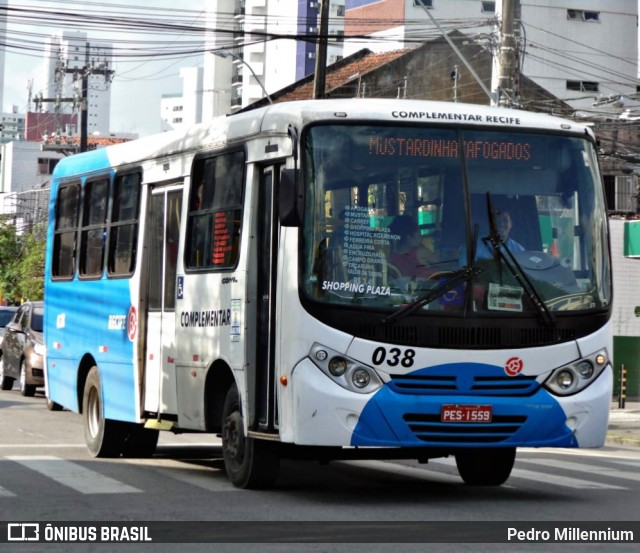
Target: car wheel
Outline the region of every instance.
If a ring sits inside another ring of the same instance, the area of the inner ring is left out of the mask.
[[[35,395],[36,386],[27,383],[27,376],[26,363],[24,358],[21,363],[20,376],[20,391],[23,396],[30,397]]]
[[[4,364],[3,359],[0,353],[0,388],[3,390],[11,390],[14,382],[14,378],[4,375]]]

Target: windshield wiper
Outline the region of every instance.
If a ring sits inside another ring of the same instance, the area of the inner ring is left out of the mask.
[[[505,265],[524,291],[527,297],[541,316],[545,324],[550,327],[555,326],[555,319],[537,290],[524,270],[513,254],[507,247],[497,229],[490,191],[486,192],[489,232],[489,236],[482,239],[486,244],[487,240],[491,245],[496,256],[503,261]]]
[[[456,287],[483,272],[483,269],[472,265],[458,270],[452,273],[447,280],[437,287],[420,296],[408,304],[400,308],[384,319],[381,322],[385,324],[395,321],[414,312],[424,306],[430,303]]]

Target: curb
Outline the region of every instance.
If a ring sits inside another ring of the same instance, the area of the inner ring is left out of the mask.
[[[611,433],[606,435],[606,444],[625,445],[629,446],[640,447],[640,438],[638,437],[625,436]]]

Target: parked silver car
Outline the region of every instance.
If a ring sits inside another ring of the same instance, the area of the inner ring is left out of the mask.
[[[5,333],[0,346],[0,387],[3,391],[12,389],[15,380],[19,380],[22,396],[33,396],[37,387],[44,387],[44,374],[43,313],[43,302],[27,302],[20,306],[9,323],[5,326]]]
[[[18,308],[14,306],[0,306],[0,347],[4,334],[6,325],[10,322]]]

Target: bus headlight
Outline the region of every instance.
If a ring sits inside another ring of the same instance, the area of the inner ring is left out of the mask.
[[[346,371],[348,367],[348,363],[344,358],[335,356],[337,357],[332,357],[328,364],[328,368],[330,373],[335,377],[339,377],[343,375]]]
[[[359,393],[371,393],[382,387],[382,381],[373,368],[370,367],[343,355],[331,349],[316,343],[312,347],[309,356],[313,363],[335,382],[339,385],[348,390]]]
[[[564,396],[572,395],[581,391],[591,384],[599,376],[608,363],[608,359],[605,349],[596,353],[554,370],[544,383],[545,388],[555,395]]]

